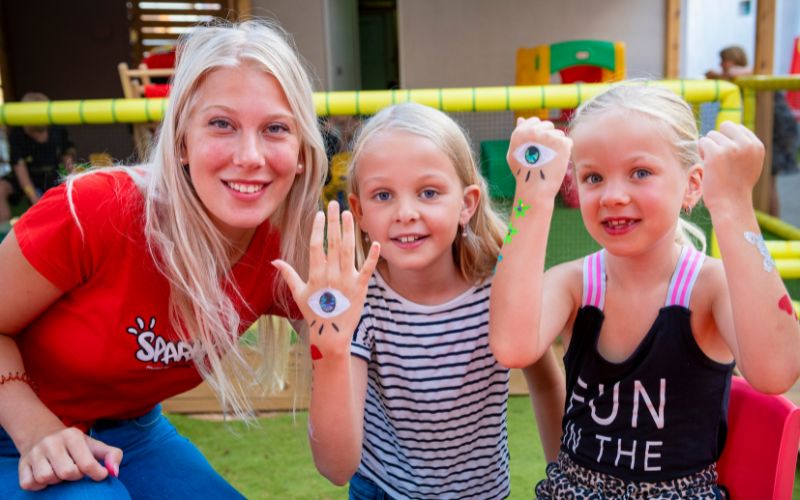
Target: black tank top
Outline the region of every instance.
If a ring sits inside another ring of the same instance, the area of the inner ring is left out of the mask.
[[[583,302],[575,320],[571,342],[564,358],[567,378],[567,401],[562,425],[564,433],[561,449],[582,466],[627,480],[652,482],[672,479],[699,471],[717,460],[724,446],[727,430],[727,408],[733,364],[721,364],[708,358],[697,345],[691,330],[689,305],[692,288],[706,256],[692,248],[684,247],[671,280],[665,303],[647,334],[628,359],[620,363],[609,362],[598,353],[597,346],[604,315],[605,279],[604,250],[584,258]]]

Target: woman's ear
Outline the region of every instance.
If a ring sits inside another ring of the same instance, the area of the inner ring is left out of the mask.
[[[698,203],[702,196],[702,183],[704,173],[702,164],[696,164],[689,168],[687,178],[687,182],[682,205],[684,207],[693,208]]]
[[[473,184],[464,188],[463,199],[463,208],[462,208],[459,221],[461,226],[468,224],[477,209],[481,195],[481,190],[477,185]]]
[[[187,149],[184,141],[181,141],[181,143],[178,148],[179,155],[178,158],[182,166],[186,166],[188,164],[188,160]]]

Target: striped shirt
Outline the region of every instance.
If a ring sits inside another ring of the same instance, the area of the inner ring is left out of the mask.
[[[509,372],[496,361],[490,350],[488,333],[490,280],[443,304],[431,306],[413,303],[394,292],[376,272],[371,279],[363,313],[351,345],[351,353],[366,360],[368,364],[368,385],[366,398],[363,448],[359,473],[372,480],[394,498],[503,498],[509,495],[509,456],[507,444],[506,412]]]

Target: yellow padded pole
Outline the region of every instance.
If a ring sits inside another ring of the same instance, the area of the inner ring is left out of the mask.
[[[581,84],[433,89],[408,89],[315,93],[313,99],[318,115],[362,115],[373,114],[382,108],[392,104],[410,101],[419,102],[449,112],[502,111],[572,108],[610,87],[608,83]],[[0,106],[0,124],[15,125],[142,123],[162,120],[168,100],[161,98],[147,99],[109,99],[70,101],[55,101],[31,103],[8,103]],[[728,82],[717,80],[670,80],[649,82],[645,84],[664,86],[679,94],[690,103],[718,100],[722,103],[718,121],[725,119],[741,123],[741,99],[738,87]],[[632,82],[636,86],[642,83]]]
[[[800,75],[751,75],[738,77],[734,79],[734,83],[742,88],[744,95],[743,118],[741,122],[751,130],[755,130],[756,96],[756,91],[763,91],[795,90],[800,89]]]

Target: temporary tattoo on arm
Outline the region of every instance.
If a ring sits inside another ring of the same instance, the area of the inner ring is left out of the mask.
[[[517,218],[525,216],[528,209],[530,209],[530,205],[524,204],[522,200],[518,200],[516,205],[513,207],[513,211],[512,220],[515,216]],[[511,243],[513,235],[518,234],[518,229],[513,227],[513,224],[510,220],[508,228],[507,233],[504,239],[504,243]],[[498,265],[503,259],[503,255],[499,253],[497,261]]]
[[[502,254],[498,254],[497,262],[494,267],[492,273],[493,271],[493,273],[497,271],[497,266],[501,263],[503,259],[503,255]]]
[[[322,359],[323,356],[321,352],[317,346],[311,343],[310,347],[310,351],[311,359],[313,360],[317,360]]]
[[[518,233],[518,229],[514,228],[512,223],[510,222],[509,221],[508,230],[504,240],[505,243],[509,243],[512,241],[512,237]]]
[[[779,309],[785,312],[790,315],[793,319],[797,320],[798,319],[797,315],[790,298],[787,294],[784,294],[779,301],[778,305]]]
[[[775,267],[775,263],[771,256],[763,238],[760,234],[754,233],[749,231],[745,231],[744,236],[747,242],[755,245],[763,258],[763,267],[766,272],[771,272]]]
[[[528,183],[533,169],[539,169],[539,174],[541,179],[545,179],[544,172],[540,167],[548,163],[557,156],[555,151],[541,144],[529,142],[521,145],[514,151],[513,156],[522,167],[518,169],[516,176],[519,177],[523,170],[526,170],[524,181]]]
[[[348,309],[350,305],[349,300],[338,290],[330,288],[323,288],[311,295],[308,300],[308,304],[314,314],[324,319],[334,318],[338,316]],[[317,331],[318,335],[322,335],[326,325],[325,321],[320,320]],[[332,320],[329,325],[337,332],[339,332],[339,327]],[[318,321],[314,319],[309,326],[313,329]]]
[[[530,205],[528,205],[524,204],[522,200],[518,200],[517,205],[515,205],[514,210],[514,214],[517,218],[525,216],[528,209],[529,210],[530,209]]]

